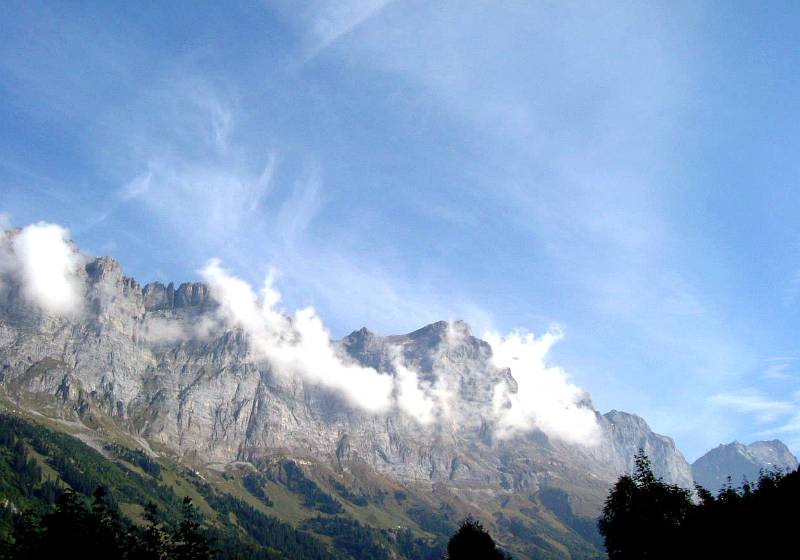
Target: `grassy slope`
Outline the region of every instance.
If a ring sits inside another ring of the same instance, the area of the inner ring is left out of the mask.
[[[189,494],[208,524],[231,539],[239,539],[276,557],[288,557],[375,558],[386,552],[386,557],[436,557],[459,520],[479,508],[484,525],[518,558],[599,558],[598,550],[569,525],[573,519],[556,515],[534,496],[507,495],[499,498],[481,492],[457,491],[440,486],[403,487],[358,464],[349,465],[343,472],[335,472],[321,464],[303,465],[297,480],[288,480],[286,459],[257,466],[266,475],[261,486],[271,504],[260,499],[246,488],[242,479],[256,468],[246,464],[226,467],[224,472],[208,469],[190,470],[163,452],[156,460],[160,469],[158,478],[147,473],[130,459],[103,447],[111,443],[133,451],[142,449],[142,444],[119,428],[110,418],[91,414],[79,421],[54,420],[40,415],[20,412],[11,402],[0,405],[7,417],[31,428],[22,430],[31,458],[42,470],[42,479],[57,479],[59,484],[68,485],[70,478],[56,468],[56,455],[76,463],[92,484],[95,480],[108,486],[123,513],[135,522],[140,520],[141,505],[154,500],[167,515],[175,516],[180,498]],[[6,497],[19,509],[48,507],[44,500],[18,492],[8,449],[0,447],[0,505]],[[266,519],[286,523],[270,530],[277,535],[264,537]],[[224,504],[218,497],[230,497]]]

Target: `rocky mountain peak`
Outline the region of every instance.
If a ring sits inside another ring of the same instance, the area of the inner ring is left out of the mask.
[[[613,409],[603,415],[615,426],[620,427],[626,426],[636,430],[649,431],[650,427],[644,419],[638,415]]]
[[[374,336],[374,333],[364,326],[360,329],[352,332],[350,336],[361,338],[369,338]]]
[[[470,326],[462,320],[456,320],[454,321],[438,321],[425,326],[406,335],[410,339],[418,340],[435,339],[440,340],[447,337],[454,338],[467,338],[472,337],[472,332]]]
[[[115,258],[108,256],[91,259],[85,266],[88,278],[93,282],[97,282],[109,279],[113,281],[120,280],[123,276],[123,272],[121,264]]]
[[[145,308],[149,311],[178,309],[191,307],[202,308],[211,306],[213,302],[208,285],[199,282],[183,283],[176,289],[172,281],[166,286],[160,282],[146,284],[142,292]]]
[[[634,468],[633,455],[640,449],[644,450],[652,462],[655,474],[666,480],[687,488],[692,488],[692,475],[690,466],[671,438],[653,432],[645,420],[637,415],[616,410],[612,410],[601,416],[601,425],[607,433],[612,446],[619,450],[611,456],[621,458],[621,462],[616,465],[618,469],[627,472],[632,472]]]
[[[788,447],[781,440],[775,439],[768,441],[758,441],[750,444],[746,447],[750,454],[767,465],[772,466],[796,468],[798,464],[797,458],[793,455]]]
[[[785,444],[779,440],[770,441],[759,441],[746,445],[736,441],[726,444],[721,444],[696,460],[692,465],[692,472],[696,482],[708,489],[714,491],[719,490],[727,481],[730,476],[732,484],[739,484],[744,479],[753,482],[757,480],[762,470],[794,471],[798,466],[798,461]]]
[[[366,345],[371,340],[375,338],[375,334],[366,327],[362,327],[362,328],[352,332],[342,339],[341,343],[347,347],[360,347]]]

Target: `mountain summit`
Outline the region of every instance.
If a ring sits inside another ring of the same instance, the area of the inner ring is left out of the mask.
[[[713,491],[719,490],[727,481],[729,476],[733,485],[738,485],[745,479],[751,482],[756,482],[761,471],[776,471],[785,472],[797,469],[798,461],[785,444],[777,439],[769,441],[759,441],[746,445],[740,443],[736,441],[718,446],[696,460],[692,465],[692,473],[697,483]]]

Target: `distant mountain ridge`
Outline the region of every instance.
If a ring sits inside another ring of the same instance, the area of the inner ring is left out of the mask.
[[[728,476],[735,487],[745,479],[751,482],[756,482],[761,471],[792,471],[798,468],[798,461],[785,444],[779,440],[759,441],[746,445],[735,441],[728,444],[722,444],[706,453],[692,464],[692,473],[695,480],[702,486],[713,491],[717,491],[727,482]]]

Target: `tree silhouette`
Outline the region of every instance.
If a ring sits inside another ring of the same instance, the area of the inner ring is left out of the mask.
[[[598,524],[610,560],[622,560],[636,558],[759,558],[778,556],[794,547],[794,521],[800,493],[800,470],[785,475],[779,472],[762,472],[757,483],[744,482],[735,488],[729,478],[716,495],[698,484],[693,495],[687,490],[666,483],[653,474],[649,460],[641,450],[636,456],[636,469],[632,475],[623,475],[612,488]]]
[[[122,521],[114,503],[103,487],[97,487],[88,506],[72,489],[65,489],[58,499],[54,510],[41,516],[27,511],[20,519],[13,534],[13,542],[6,544],[1,557],[13,560],[31,560],[43,558],[63,558],[100,557],[109,560],[209,560],[211,556],[209,544],[202,531],[198,515],[189,497],[183,499],[182,518],[177,527],[170,529],[160,521],[156,506],[150,502],[145,508],[144,517],[145,525],[141,527]]]
[[[692,509],[691,492],[675,485],[667,484],[653,474],[651,463],[642,449],[635,455],[635,469],[633,475],[623,475],[615,485],[606,501],[598,527],[604,538],[607,552],[610,560],[624,560],[634,558],[662,558],[669,554],[675,544],[681,525]]]
[[[208,560],[210,557],[210,549],[207,539],[199,532],[201,525],[199,521],[197,513],[193,505],[190,497],[186,496],[183,500],[182,509],[183,518],[173,536],[172,542],[173,556],[176,560]]]
[[[510,556],[496,546],[495,542],[479,521],[475,520],[470,516],[465,519],[459,528],[449,541],[447,549],[447,560],[510,560]]]

